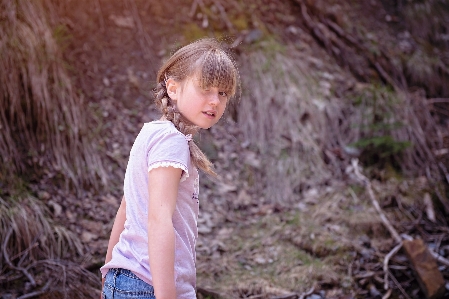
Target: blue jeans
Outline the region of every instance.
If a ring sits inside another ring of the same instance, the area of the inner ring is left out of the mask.
[[[154,291],[153,287],[145,282],[139,278],[129,270],[123,269],[110,269],[105,277],[105,281],[102,293],[102,299],[126,299],[130,298],[137,299],[156,299],[154,295]]]

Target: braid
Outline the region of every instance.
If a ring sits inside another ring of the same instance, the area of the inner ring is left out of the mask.
[[[183,119],[182,115],[177,111],[168,95],[165,83],[164,81],[158,83],[155,89],[155,103],[160,109],[164,117],[168,120],[172,122],[179,131],[185,135],[191,134],[195,134],[199,128],[192,124],[186,124]],[[207,157],[196,144],[193,139],[188,142],[189,146],[190,156],[194,165],[198,168],[207,173],[213,176],[217,175],[213,169],[213,165]]]

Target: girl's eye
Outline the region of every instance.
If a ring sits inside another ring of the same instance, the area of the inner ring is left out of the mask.
[[[226,92],[219,92],[219,95],[223,97],[227,97],[228,96]]]

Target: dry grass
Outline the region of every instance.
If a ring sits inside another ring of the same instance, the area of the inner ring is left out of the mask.
[[[2,266],[0,270],[0,287],[4,295],[11,294],[21,295],[32,294],[48,296],[38,298],[97,298],[95,291],[99,289],[99,280],[97,276],[83,268],[82,264],[85,259],[82,245],[75,235],[61,226],[55,224],[49,217],[49,213],[40,201],[30,196],[26,196],[19,198],[6,201],[0,198],[0,242],[1,246],[0,261]]]
[[[248,140],[256,146],[261,156],[261,160],[264,161],[262,179],[268,181],[267,198],[278,202],[293,201],[297,200],[300,189],[306,189],[329,178],[330,173],[322,158],[321,149],[325,142],[326,117],[322,110],[326,100],[320,98],[318,82],[310,76],[306,55],[292,49],[275,49],[270,52],[259,50],[242,55],[241,64],[241,73],[243,92],[238,115],[238,121]]]
[[[0,104],[3,108],[0,112],[0,140],[1,170],[0,179],[5,182],[12,173],[29,176],[31,172],[45,168],[57,173],[73,186],[77,187],[84,183],[97,186],[100,180],[105,183],[106,175],[94,147],[90,141],[86,128],[86,115],[82,113],[82,101],[73,88],[53,31],[55,18],[51,2],[46,0],[27,1],[0,0],[0,67],[2,71],[0,75]]]
[[[401,90],[370,84],[353,84],[352,93],[346,92],[344,97],[336,97],[333,92],[347,77],[340,78],[338,71],[332,70],[326,75],[326,70],[315,70],[319,62],[309,63],[316,58],[311,58],[309,53],[303,53],[294,48],[278,46],[273,52],[269,47],[242,55],[241,65],[243,92],[239,110],[238,121],[246,137],[260,154],[264,171],[254,180],[267,190],[266,198],[273,202],[296,202],[309,187],[329,182],[332,179],[345,178],[345,170],[354,154],[352,144],[364,139],[389,137],[381,144],[386,147],[385,152],[370,152],[378,156],[376,160],[384,159],[389,164],[408,175],[422,175],[434,178],[440,177],[433,151],[439,148],[442,143],[436,124],[421,92],[408,93]]]

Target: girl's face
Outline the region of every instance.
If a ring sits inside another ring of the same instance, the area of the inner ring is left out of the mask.
[[[218,122],[225,110],[228,100],[228,96],[225,92],[220,90],[216,87],[212,87],[205,89],[201,86],[200,81],[195,75],[182,82],[178,82],[173,79],[169,78],[166,83],[168,95],[176,104],[177,109],[183,117],[193,124],[204,129],[208,129]]]

